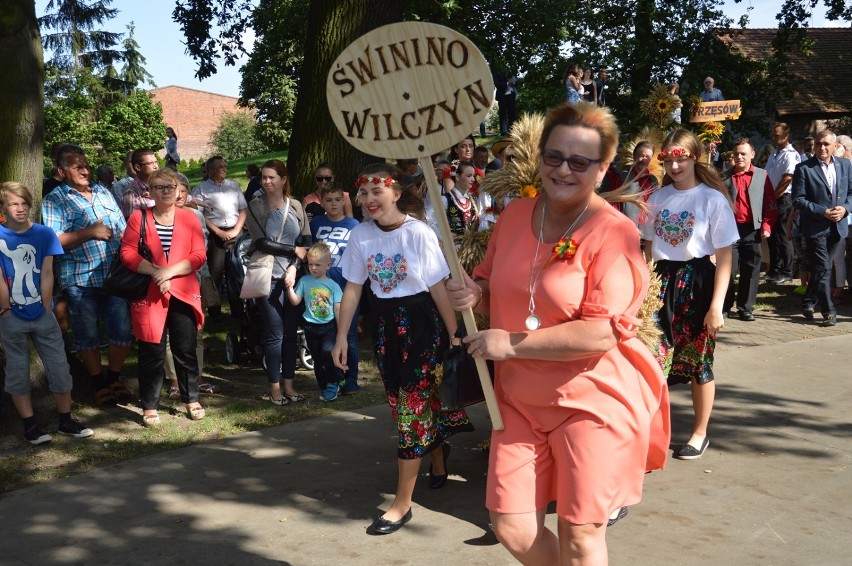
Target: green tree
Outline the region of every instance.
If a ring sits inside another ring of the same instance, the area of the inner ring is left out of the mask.
[[[134,90],[147,83],[156,88],[152,75],[145,68],[146,59],[139,50],[139,45],[135,39],[135,25],[132,21],[127,27],[127,33],[122,42],[122,53],[121,57],[124,62],[120,77],[125,86],[125,91],[128,95]]]
[[[44,130],[43,121],[43,54],[33,0],[11,0],[5,3],[0,20],[0,76],[9,78],[0,92],[0,181],[17,180],[34,189],[35,204],[40,208],[42,147]]]
[[[129,151],[139,148],[149,148],[155,152],[163,148],[166,134],[163,121],[162,106],[159,102],[153,102],[152,96],[142,90],[138,90],[122,100],[108,107],[93,129],[94,138],[101,143],[101,153],[120,165],[121,159]]]
[[[121,35],[96,28],[114,17],[119,10],[109,7],[113,0],[100,0],[89,2],[82,0],[49,0],[46,9],[47,13],[39,19],[39,23],[44,31],[43,36],[44,47],[52,51],[53,56],[49,64],[64,69],[86,67],[97,70],[107,66],[120,59],[121,53],[114,49]]]
[[[249,114],[244,112],[222,113],[219,125],[211,137],[211,142],[217,153],[227,160],[239,159],[253,155],[267,152],[268,148],[258,139],[256,120]]]
[[[260,0],[252,15],[251,24],[255,32],[255,46],[242,70],[240,104],[256,111],[259,138],[272,149],[282,149],[289,141],[296,102],[296,83],[304,54],[303,48],[307,33],[308,2],[304,0]]]

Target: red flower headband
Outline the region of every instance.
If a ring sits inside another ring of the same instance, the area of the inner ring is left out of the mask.
[[[658,155],[657,158],[661,163],[668,157],[676,158],[681,157],[686,157],[696,159],[696,155],[686,149],[680,148],[675,148],[669,151],[662,150]]]
[[[361,176],[355,183],[355,187],[358,188],[362,185],[371,182],[391,188],[395,180],[391,177],[373,177]]]

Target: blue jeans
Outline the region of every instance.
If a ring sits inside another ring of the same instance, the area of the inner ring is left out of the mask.
[[[314,371],[320,391],[324,391],[328,383],[338,383],[343,380],[343,371],[336,367],[333,362],[332,353],[336,340],[337,326],[334,320],[324,324],[318,324],[304,321],[305,337],[314,362]]]
[[[119,347],[126,347],[130,345],[132,337],[128,302],[106,292],[103,288],[94,287],[67,286],[63,292],[68,301],[70,322],[78,352],[98,350],[100,342],[99,319],[103,321],[110,344]]]
[[[257,301],[265,335],[263,347],[266,364],[267,379],[269,383],[279,383],[281,379],[294,379],[296,366],[297,344],[297,330],[300,311],[298,307],[292,305],[286,295],[286,289],[283,278],[278,280],[273,279],[270,295]]]

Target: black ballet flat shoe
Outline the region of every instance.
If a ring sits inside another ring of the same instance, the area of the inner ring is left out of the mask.
[[[702,457],[706,451],[709,445],[709,438],[706,436],[699,450],[688,444],[683,445],[679,450],[674,453],[674,458],[685,460],[694,460]]]
[[[429,482],[429,489],[439,489],[444,486],[448,479],[448,475],[447,461],[451,451],[451,445],[444,443],[442,446],[445,470],[445,474],[441,475],[436,475],[432,473],[432,467],[430,463],[429,473],[430,477]]]
[[[412,519],[412,512],[410,508],[403,517],[397,521],[389,521],[381,516],[375,519],[368,530],[369,534],[379,535],[392,534],[399,530],[404,525]]]
[[[610,527],[617,523],[620,520],[624,518],[628,515],[628,507],[624,506],[625,507],[621,507],[618,513],[614,518],[608,519],[607,523],[607,527]]]

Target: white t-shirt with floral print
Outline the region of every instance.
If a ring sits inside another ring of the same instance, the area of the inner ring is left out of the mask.
[[[372,290],[378,298],[396,298],[410,296],[426,291],[449,275],[449,269],[436,236],[426,223],[409,216],[402,226],[389,232],[384,232],[372,222],[364,222],[352,229],[348,245],[340,261],[345,280],[362,285],[368,278]]]
[[[727,199],[718,191],[702,183],[690,189],[679,190],[670,184],[660,189],[651,195],[647,203],[650,209],[646,222],[639,226],[643,240],[652,240],[652,256],[655,261],[663,260],[686,261],[714,254],[716,249],[727,247],[738,240],[739,236],[733,211]]]

